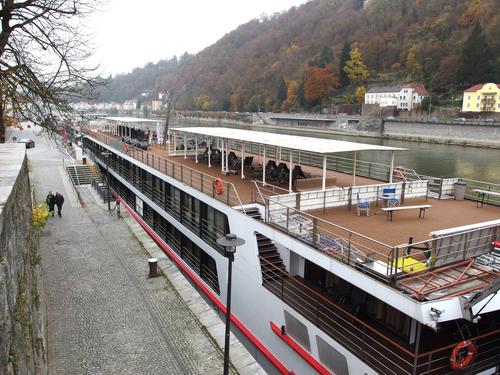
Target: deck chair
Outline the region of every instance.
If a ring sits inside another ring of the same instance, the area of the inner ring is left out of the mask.
[[[400,198],[396,198],[396,188],[384,188],[382,193],[386,202],[387,207],[395,207],[399,206],[400,202]]]
[[[359,194],[358,192],[357,197],[357,216],[360,216],[361,212],[364,211],[367,213],[367,216],[370,216],[370,206],[369,202],[365,200],[363,201],[361,201]]]
[[[254,157],[252,156],[246,156],[244,160],[244,168],[251,168],[252,166],[253,161]]]

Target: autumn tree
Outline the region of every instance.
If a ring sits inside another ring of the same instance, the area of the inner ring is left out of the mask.
[[[333,75],[332,69],[332,65],[327,65],[325,68],[309,67],[306,76],[304,84],[304,96],[307,102],[311,105],[320,104],[323,99],[327,98],[331,89],[339,86],[338,78]]]
[[[353,84],[357,84],[362,83],[369,77],[369,72],[367,68],[364,64],[362,60],[362,56],[356,43],[351,50],[349,54],[350,58],[345,65],[344,70],[348,77],[350,82]]]
[[[355,96],[358,103],[363,103],[364,101],[365,96],[366,92],[366,88],[363,86],[359,86],[361,87],[358,87],[355,93]]]
[[[196,109],[202,110],[206,111],[210,109],[210,99],[209,97],[205,95],[200,95],[202,96],[195,97],[193,101],[194,107]]]
[[[473,0],[469,5],[467,9],[458,20],[458,24],[465,27],[469,27],[471,26],[476,22],[481,11],[480,10],[481,3],[480,0]]]
[[[476,23],[463,47],[462,54],[459,64],[457,75],[458,82],[463,85],[469,85],[477,83],[482,83],[490,81],[493,77],[493,68],[491,63],[492,59],[492,53],[489,47],[487,40],[479,23]]]
[[[101,83],[95,73],[95,69],[87,67],[86,63],[91,51],[86,37],[82,32],[82,21],[99,3],[94,0],[27,0],[23,1],[3,0],[0,9],[1,28],[0,35],[0,85],[2,89],[0,108],[0,142],[5,142],[5,116],[11,111],[16,111],[19,116],[49,130],[56,130],[53,120],[55,113],[62,114],[71,112],[69,101],[74,98],[88,97],[96,86]]]
[[[237,92],[230,94],[230,100],[229,98],[230,106],[230,110],[236,112],[241,110],[242,106],[242,100],[241,95]]]
[[[423,70],[421,64],[417,60],[416,55],[417,49],[417,45],[413,44],[408,51],[406,62],[406,71],[408,78],[418,82],[421,82],[423,78]]]
[[[260,107],[260,99],[257,95],[253,95],[250,99],[247,105],[247,111],[250,112],[255,112],[259,111]]]
[[[295,80],[288,79],[287,81],[286,79],[287,87],[287,98],[283,104],[283,109],[285,110],[289,110],[297,105],[297,93],[299,85],[299,82]]]

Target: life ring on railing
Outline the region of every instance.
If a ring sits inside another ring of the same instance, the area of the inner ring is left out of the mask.
[[[128,153],[129,151],[129,147],[127,143],[124,143],[124,149],[125,153]]]
[[[450,357],[450,365],[453,370],[460,370],[468,366],[472,362],[474,358],[477,353],[477,348],[475,344],[470,340],[464,340],[456,345],[453,350]],[[463,358],[463,349],[467,349],[467,355]]]
[[[408,175],[408,171],[405,167],[400,165],[400,166],[395,167],[393,171],[393,176],[396,177],[405,177]]]
[[[219,178],[218,178],[214,181],[213,186],[213,187],[215,194],[220,195],[224,194],[223,193],[223,181]]]

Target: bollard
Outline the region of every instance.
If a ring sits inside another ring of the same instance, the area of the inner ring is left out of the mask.
[[[149,277],[152,278],[157,277],[158,275],[157,263],[157,259],[155,258],[150,258],[149,260],[148,258],[149,270]]]
[[[118,220],[119,219],[121,218],[120,205],[120,201],[118,200],[116,200],[117,216]]]

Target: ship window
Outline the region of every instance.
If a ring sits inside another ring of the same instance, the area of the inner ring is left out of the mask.
[[[339,375],[348,375],[349,373],[346,357],[330,345],[319,336],[316,336],[318,348],[319,358],[322,363],[331,370],[334,374]]]
[[[143,202],[140,198],[136,196],[136,200],[135,209],[138,214],[142,217],[143,215]]]
[[[143,202],[143,215],[142,215],[144,220],[150,227],[154,227],[153,218],[154,214],[153,213],[154,211],[150,206]]]
[[[200,265],[201,251],[199,247],[194,244],[191,240],[184,236],[183,235],[183,239],[182,254],[181,256],[199,275],[200,271]]]
[[[227,233],[229,233],[229,230],[227,216],[212,207],[208,205],[204,204],[206,208],[204,217],[201,224],[201,236],[205,241],[214,246],[222,251],[222,248],[215,242],[217,238],[223,236]]]
[[[206,253],[202,251],[201,253],[202,257],[201,262],[201,272],[200,277],[204,280],[219,294],[220,293],[219,289],[218,276],[217,272],[216,263],[214,259]]]
[[[178,189],[172,186],[172,188],[171,193],[172,193],[169,207],[169,211],[174,215],[174,217],[178,218],[180,217],[181,199],[181,191]]]
[[[286,331],[288,335],[294,339],[304,348],[310,351],[310,344],[308,331],[306,326],[296,318],[289,313],[285,309],[284,314]]]
[[[182,196],[182,218],[184,223],[193,231],[198,232],[199,230],[199,205],[200,207],[199,201],[188,194],[182,193],[181,198]]]
[[[170,224],[169,223],[167,230],[166,241],[171,247],[174,251],[180,254],[181,245],[180,241],[182,237],[181,233],[177,230],[177,228]]]
[[[154,189],[153,190],[153,198],[154,202],[158,204],[159,206],[163,208],[165,203],[165,197],[164,193],[165,189],[165,182],[161,179],[156,176],[153,176]]]
[[[143,171],[145,176],[146,184],[144,191],[145,195],[152,200],[153,200],[153,185],[154,187],[153,180],[153,175],[150,173],[144,170]]]
[[[411,318],[398,310],[378,299],[369,295],[366,304],[366,310],[367,314],[403,338],[408,339],[410,335],[411,325]]]
[[[154,216],[153,225],[154,223],[153,230],[157,233],[158,233],[161,239],[166,239],[167,223],[166,221],[158,212],[154,211]]]

